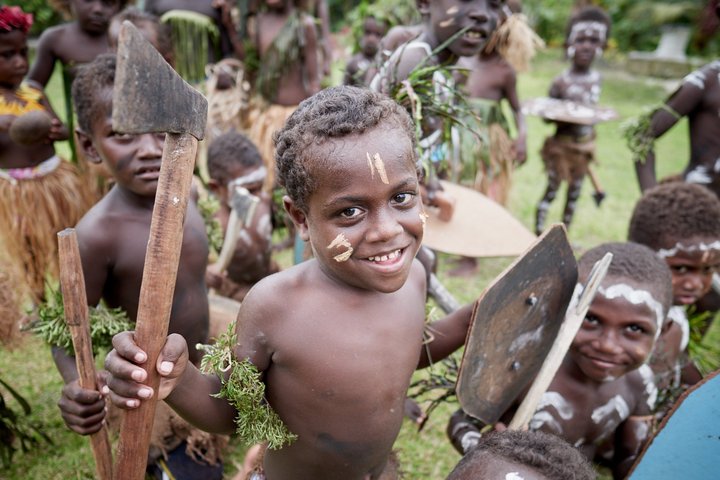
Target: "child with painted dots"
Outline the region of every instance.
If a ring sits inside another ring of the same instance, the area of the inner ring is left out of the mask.
[[[449,354],[463,344],[470,319],[470,304],[432,324],[434,340],[423,345],[426,291],[424,267],[414,257],[422,241],[425,216],[419,196],[419,183],[414,130],[408,113],[388,97],[362,88],[343,86],[323,90],[300,104],[276,137],[276,156],[280,183],[287,189],[284,205],[302,239],[310,243],[314,258],[260,280],[245,298],[238,316],[234,357],[248,360],[262,375],[267,401],[297,439],[291,444],[278,450],[267,449],[258,477],[279,480],[303,478],[351,480],[397,478],[388,460],[402,423],[406,393],[414,370]],[[143,365],[147,355],[136,346],[130,331],[114,337],[115,349],[106,358],[112,402],[124,408],[135,408],[154,392],[144,384],[147,368],[156,368],[161,376],[160,397],[191,422],[208,431],[232,433],[236,410],[226,400],[210,397],[220,389],[220,378],[202,374],[187,362],[187,346],[182,336],[169,335],[156,366]]]
[[[562,182],[567,182],[568,187],[562,221],[568,228],[573,218],[584,180],[595,157],[595,142],[596,134],[594,126],[557,121],[554,134],[546,138],[541,153],[547,176],[547,186],[542,198],[537,204],[535,230],[538,235],[544,230],[548,211],[557,194]],[[600,57],[609,39],[611,20],[601,8],[592,6],[582,9],[570,19],[566,38],[567,54],[571,63],[571,67],[555,78],[548,93],[551,98],[567,100],[586,105],[594,105],[598,103],[601,89],[601,77],[599,72],[591,67],[594,60]]]
[[[662,334],[653,357],[652,368],[658,376],[658,383],[662,388],[697,383],[701,378],[699,371],[688,358],[689,326],[686,309],[699,301],[711,291],[713,275],[720,269],[720,200],[708,189],[700,185],[682,182],[671,182],[648,189],[635,206],[630,222],[628,240],[648,246],[669,265],[673,279],[673,304],[668,317],[673,321]]]
[[[580,328],[551,384],[543,395],[529,424],[530,429],[555,434],[579,449],[589,459],[608,463],[616,478],[624,478],[647,438],[657,395],[652,371],[646,364],[662,328],[667,324],[666,315],[672,301],[671,274],[666,264],[650,248],[629,242],[603,244],[588,251],[578,261],[579,287],[587,280],[593,266],[608,252],[613,253],[613,260]],[[460,410],[451,417],[447,432],[455,448],[465,454],[476,446],[481,437],[481,423]],[[520,395],[516,404],[501,416],[501,423],[508,424],[522,399]]]

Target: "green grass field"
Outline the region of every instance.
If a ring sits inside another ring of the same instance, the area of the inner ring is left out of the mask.
[[[40,479],[92,479],[94,470],[88,440],[67,431],[55,406],[61,389],[61,380],[53,365],[49,349],[34,338],[26,337],[14,351],[0,350],[0,377],[19,391],[30,403],[33,409],[30,419],[40,425],[53,442],[34,447],[31,451],[14,455],[11,468],[0,471],[0,479],[13,480]],[[605,241],[624,240],[633,206],[639,195],[632,162],[619,131],[619,121],[599,125],[598,130],[596,171],[608,195],[601,208],[597,208],[592,200],[589,182],[585,185],[569,235],[574,247],[584,249]],[[404,425],[396,445],[407,479],[443,479],[459,458],[445,437],[444,430],[448,415],[456,407],[453,403],[436,410],[421,434],[408,422]],[[545,136],[551,133],[552,127],[535,118],[529,118],[528,162],[516,172],[509,208],[529,229],[533,228],[534,207],[545,189],[545,177],[538,151]],[[646,80],[630,78],[618,69],[605,66],[601,104],[616,108],[623,118],[637,113],[667,96],[667,90]],[[447,277],[447,258],[442,255],[439,276],[451,292],[464,302],[473,301],[491,280],[511,262],[512,258],[482,259],[478,276],[470,280]],[[521,98],[545,96],[552,78],[565,66],[557,52],[547,52],[538,57],[532,72],[520,76],[519,91]],[[683,121],[657,143],[659,177],[680,171],[687,158],[687,124]],[[49,87],[49,94],[59,114],[65,112],[56,77]],[[235,470],[232,464],[241,462],[243,447],[237,441],[228,458],[228,479]],[[565,192],[561,192],[550,211],[548,222],[559,221]],[[3,391],[7,403],[19,411],[17,404]]]

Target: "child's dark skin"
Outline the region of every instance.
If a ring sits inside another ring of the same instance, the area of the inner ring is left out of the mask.
[[[367,17],[363,24],[363,35],[360,41],[360,45],[361,51],[354,55],[347,63],[345,73],[344,84],[360,86],[365,84],[368,80],[365,76],[374,61],[379,49],[381,40],[386,30],[386,25],[374,17]]]
[[[71,8],[75,18],[72,22],[62,24],[45,30],[40,37],[37,48],[37,54],[29,74],[28,78],[44,87],[48,82],[53,72],[56,61],[68,66],[72,66],[90,62],[100,54],[110,52],[110,47],[108,41],[107,31],[111,19],[121,8],[121,0],[70,0]]]
[[[271,258],[272,250],[271,240],[272,228],[271,219],[272,201],[269,193],[262,191],[263,179],[258,179],[256,182],[241,185],[259,199],[250,224],[243,227],[238,239],[234,254],[227,268],[227,278],[236,285],[232,289],[232,298],[241,301],[255,282],[276,271],[275,265]],[[220,207],[216,215],[224,232],[226,232],[231,211],[228,201],[229,194],[227,185],[211,178],[209,182],[209,187],[220,203]],[[208,286],[220,289],[224,294],[223,282],[227,282],[214,266],[210,264],[207,276]],[[262,165],[248,167],[238,164],[234,169],[228,172],[232,178],[236,179],[253,175]]]
[[[425,270],[414,258],[422,240],[424,222],[413,149],[408,135],[390,124],[381,123],[365,132],[327,140],[313,149],[310,174],[316,186],[302,210],[288,196],[284,201],[301,237],[311,243],[315,258],[261,280],[247,296],[238,316],[236,358],[248,358],[263,374],[268,401],[298,439],[290,447],[267,451],[263,464],[268,479],[378,479],[382,473],[402,422],[406,392],[414,369],[428,364],[428,354],[437,361],[462,345],[470,319],[469,305],[432,325],[436,340],[423,347],[425,291]],[[226,402],[205,395],[219,390],[218,378],[201,374],[188,364],[183,338],[170,335],[156,367],[163,377],[159,395],[188,420],[209,431],[232,432],[235,412]],[[141,367],[147,356],[134,343],[131,332],[114,337],[115,349],[106,358],[113,403],[132,409],[152,392],[140,383],[147,375]],[[367,152],[381,156],[387,183],[368,169]]]
[[[40,99],[40,104],[52,119],[52,126],[45,140],[29,145],[19,145],[10,138],[8,132],[17,115],[0,115],[0,168],[22,168],[35,166],[51,157],[55,154],[54,141],[64,140],[68,138],[68,131],[58,118],[45,96]],[[0,32],[0,95],[9,103],[18,102],[17,92],[28,69],[28,59],[27,34],[17,29],[7,32]]]
[[[122,307],[133,321],[137,316],[141,282],[164,140],[164,134],[125,135],[114,132],[112,128],[110,101],[112,93],[109,89],[94,98],[107,101],[106,115],[93,119],[91,132],[78,131],[79,145],[90,162],[106,164],[116,182],[112,190],[86,214],[76,227],[85,280],[88,305],[97,305],[101,298],[111,307]],[[184,225],[183,239],[169,330],[185,337],[190,345],[189,358],[191,362],[198,362],[200,357],[194,346],[199,342],[206,342],[208,329],[208,301],[204,278],[208,252],[204,223],[193,202],[189,202]],[[97,391],[79,388],[74,358],[56,348],[52,354],[65,382],[59,406],[64,420],[71,429],[81,434],[90,434],[99,429],[104,416],[105,401]]]
[[[664,103],[676,112],[677,116],[661,108],[651,118],[651,135],[655,138],[660,137],[673,127],[682,117],[687,117],[689,123],[690,159],[684,170],[684,176],[687,181],[706,185],[720,196],[720,182],[716,172],[717,160],[720,156],[720,123],[717,118],[720,110],[720,83],[718,79],[720,64],[716,61],[689,75],[677,91]],[[635,166],[641,190],[644,191],[656,185],[657,181],[655,174],[655,156],[652,152],[644,162],[637,162]],[[703,82],[696,79],[698,74],[704,75]]]
[[[276,104],[289,106],[296,105],[316,92],[320,90],[320,77],[319,73],[320,65],[317,44],[317,31],[314,21],[309,17],[305,17],[303,24],[304,34],[306,42],[303,49],[302,62],[288,68],[278,81],[276,97],[268,100]],[[259,54],[261,61],[285,24],[289,15],[295,7],[292,0],[265,0],[267,9],[257,14],[257,38]]]
[[[555,434],[580,449],[587,458],[592,460],[598,452],[598,447],[606,442],[614,442],[613,470],[617,478],[624,478],[647,437],[652,410],[657,392],[652,380],[653,374],[645,363],[652,351],[658,327],[657,311],[644,302],[632,303],[622,296],[612,298],[600,291],[593,300],[585,319],[559,369],[543,397],[529,425],[530,429]],[[620,276],[605,278],[601,287],[609,290],[619,286],[637,297],[647,293],[643,286],[632,280]],[[501,421],[508,423],[514,414],[514,407],[503,415]]]

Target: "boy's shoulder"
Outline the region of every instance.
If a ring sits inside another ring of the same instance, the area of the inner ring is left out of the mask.
[[[632,371],[625,375],[625,380],[629,394],[636,405],[635,412],[630,412],[636,415],[648,414],[655,410],[658,393],[658,389],[655,383],[655,377],[650,365],[644,364],[637,369]]]
[[[118,237],[118,233],[123,230],[123,225],[129,222],[138,223],[139,215],[133,215],[132,209],[128,207],[121,201],[114,188],[85,213],[78,223],[76,227],[79,236],[86,242],[108,245],[113,243]],[[150,224],[148,219],[148,228],[149,230]]]

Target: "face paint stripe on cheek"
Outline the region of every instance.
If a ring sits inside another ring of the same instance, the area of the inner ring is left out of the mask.
[[[347,261],[351,256],[354,250],[352,246],[345,236],[340,232],[335,238],[327,247],[327,249],[332,249],[338,247],[344,247],[347,249],[345,251],[333,257],[334,260],[339,263]]]

